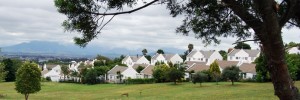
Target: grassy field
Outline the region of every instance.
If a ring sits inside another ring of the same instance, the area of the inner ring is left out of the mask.
[[[165,83],[133,85],[107,84],[89,85],[75,84],[69,83],[65,83],[44,82],[42,85],[42,90],[35,94],[30,95],[29,98],[31,100],[200,100],[198,99],[205,100],[254,100],[277,100],[278,98],[274,95],[273,88],[271,83],[237,83],[232,87],[230,82],[222,82],[217,85],[214,83],[204,83],[202,87],[199,86],[199,84],[195,85],[191,83],[181,83],[178,85],[174,85],[171,83]],[[14,83],[0,83],[0,94],[5,94],[5,97],[0,99],[9,100],[17,100],[24,99],[24,96],[16,92],[14,88],[15,88]],[[121,96],[122,93],[129,93],[129,97]],[[300,82],[295,82],[298,88],[300,86]]]

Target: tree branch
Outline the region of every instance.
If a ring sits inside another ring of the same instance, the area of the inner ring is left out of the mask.
[[[260,28],[261,24],[262,26],[262,21],[261,23],[260,19],[256,18],[251,14],[241,5],[237,2],[239,1],[233,0],[221,0],[230,8],[231,8],[234,13],[238,16],[248,25],[253,29],[255,30],[259,28]]]
[[[287,2],[287,10],[284,14],[280,19],[279,22],[279,26],[282,27],[288,22],[288,21],[295,13],[297,1],[295,0],[283,0]]]
[[[86,11],[85,12],[97,15],[114,15],[125,14],[129,14],[133,12],[137,11],[149,6],[158,1],[160,0],[154,0],[142,6],[132,10],[120,12],[110,13],[98,13]]]
[[[261,41],[258,39],[253,39],[255,40],[250,40],[238,41],[232,44],[235,44],[243,42],[254,41]]]

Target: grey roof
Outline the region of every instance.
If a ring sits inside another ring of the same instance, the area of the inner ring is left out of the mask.
[[[122,60],[123,62],[130,58],[130,60],[131,58],[133,62],[135,62],[143,56],[127,56]]]
[[[144,67],[144,68],[148,66],[148,64],[135,64],[131,67],[134,69],[137,69],[139,65],[140,66]]]
[[[150,65],[148,66],[141,71],[141,73],[148,75],[152,75],[153,73],[153,71],[151,70],[153,70],[155,66],[154,65]]]
[[[121,61],[124,62],[131,56],[127,56]]]
[[[154,55],[151,59],[152,59],[156,60],[157,58],[160,54],[159,55],[158,53]]]
[[[250,57],[257,57],[257,56],[260,52],[260,50],[255,50],[243,49],[246,53],[248,53]],[[242,49],[240,49],[235,49],[231,51],[228,55],[231,56],[236,56],[234,55]]]
[[[204,56],[204,58],[210,58],[210,56],[216,51],[200,51]]]
[[[41,72],[42,76],[43,76],[49,72],[49,70],[47,69],[45,69]]]
[[[109,72],[108,70],[108,74],[117,74],[118,71],[122,72],[121,73],[127,69],[129,67],[121,66],[117,66],[113,67]]]
[[[163,54],[164,58],[168,61],[170,61],[170,59],[174,56],[176,55],[174,54]]]
[[[204,70],[208,70],[209,68],[208,64],[207,66],[205,62],[197,62],[199,63],[194,63],[192,66],[187,69],[187,71],[191,71],[194,70],[196,72],[203,71]]]
[[[227,67],[230,67],[234,65],[237,66],[238,62],[239,61],[223,61],[217,60],[218,65],[223,69]]]
[[[199,52],[195,50],[191,51],[187,56],[187,57],[191,57],[197,53],[195,52]]]
[[[256,67],[255,69],[256,64],[246,63],[242,63],[244,64],[240,65],[240,67],[239,67],[242,72],[247,73],[256,73]]]
[[[204,63],[205,65],[206,62],[193,61],[187,61],[185,62],[189,67],[192,66],[194,64],[200,64]]]
[[[46,64],[46,68],[50,70],[53,70],[51,69],[55,67],[59,65],[56,64]]]

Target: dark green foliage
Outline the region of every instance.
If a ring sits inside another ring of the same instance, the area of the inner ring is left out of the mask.
[[[7,82],[15,81],[16,77],[16,76],[15,74],[18,69],[22,64],[23,63],[19,60],[15,59],[5,59],[4,58],[3,63],[5,66],[4,70],[8,72],[7,73],[5,80]]]
[[[151,78],[149,79],[128,79],[126,80],[126,84],[151,84],[155,82],[155,79]]]
[[[97,72],[98,77],[100,75],[104,75],[110,70],[109,67],[105,66],[95,66],[94,68]]]
[[[147,49],[143,49],[142,52],[144,56],[146,56],[148,52]]]
[[[40,69],[39,69],[37,64],[28,62],[25,62],[18,70],[16,74],[16,81],[15,83],[17,92],[25,95],[25,99],[28,100],[28,98],[29,94],[34,93],[35,93],[41,90],[41,82],[40,84],[41,78],[41,73]]]
[[[164,54],[164,51],[162,49],[158,49],[156,53],[160,54]]]
[[[220,50],[219,52],[223,58],[223,60],[227,60],[227,52],[223,50]]]
[[[65,82],[65,78],[69,75],[70,71],[68,66],[64,65],[62,65],[61,70],[64,76],[64,80]]]
[[[145,67],[139,66],[136,68],[136,70],[139,74],[144,68]]]
[[[123,83],[122,80],[123,75],[122,75],[120,71],[117,71],[117,79],[119,79],[119,82],[122,83]]]
[[[151,56],[150,55],[146,55],[145,58],[149,61],[151,61]]]
[[[84,75],[84,79],[83,77],[84,83],[88,84],[92,84],[90,85],[95,84],[96,84],[98,79],[97,70],[93,69],[87,69],[87,71]]]
[[[246,43],[242,42],[238,42],[234,48],[237,49],[251,49],[250,45]]]
[[[222,76],[224,79],[228,79],[231,80],[232,84],[233,85],[234,85],[234,81],[238,81],[239,79],[241,70],[236,66],[230,66],[232,67],[227,67],[223,70],[222,75]]]
[[[167,75],[166,74],[169,69],[169,67],[165,64],[160,64],[162,65],[157,65],[154,67],[153,74],[152,74],[154,79],[155,79],[156,82],[166,82],[167,80]]]
[[[208,80],[208,74],[202,72],[198,72],[194,74],[193,73],[192,79],[192,81],[195,85],[197,82],[201,84],[199,85],[202,86],[202,83]]]
[[[267,61],[264,54],[262,52],[258,58],[257,57],[255,61],[256,67],[256,71],[257,75],[256,77],[258,82],[264,82],[271,81],[269,74],[269,71],[267,69]]]
[[[293,80],[297,80],[297,75],[299,74],[300,70],[300,55],[298,54],[286,54],[286,59],[288,67],[288,68],[290,75]]]
[[[181,80],[182,77],[183,79],[185,74],[184,71],[181,70],[176,68],[177,67],[172,67],[174,68],[170,68],[166,73],[167,79],[174,82],[175,85],[177,80]]]
[[[5,78],[7,73],[8,72],[4,70],[5,67],[3,63],[0,62],[0,82],[2,82]]]

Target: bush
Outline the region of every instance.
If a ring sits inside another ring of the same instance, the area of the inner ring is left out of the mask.
[[[151,84],[155,82],[155,79],[151,78],[149,79],[129,79],[125,80],[127,84]]]
[[[47,77],[46,78],[47,81],[51,81],[51,79],[49,76]]]

